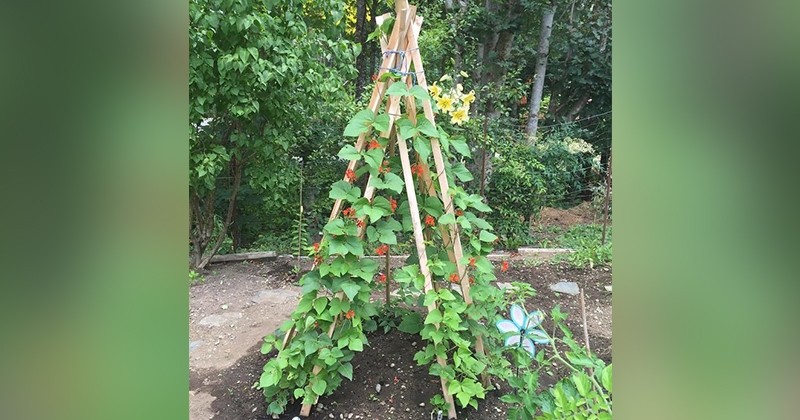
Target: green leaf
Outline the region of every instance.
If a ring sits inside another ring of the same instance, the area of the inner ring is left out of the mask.
[[[375,117],[374,113],[371,110],[367,109],[359,112],[353,117],[347,125],[344,132],[344,136],[357,137],[363,133],[367,132]]]
[[[348,344],[348,348],[353,351],[363,351],[363,343],[361,339],[355,338],[351,338]]]
[[[328,222],[324,227],[323,231],[333,235],[343,235],[344,231],[343,229],[345,224],[344,220],[338,218]]]
[[[451,167],[451,172],[462,182],[467,182],[473,180],[474,178],[464,164],[459,162]]]
[[[423,323],[420,314],[416,312],[411,312],[405,316],[402,321],[398,326],[398,329],[403,332],[410,334],[416,334],[420,332],[423,327]]]
[[[395,82],[390,86],[386,92],[387,95],[394,96],[409,96],[409,91],[405,83],[399,82]]]
[[[397,124],[399,132],[399,136],[402,140],[406,140],[414,136],[418,133],[418,130],[411,121],[404,117],[397,121]]]
[[[446,213],[439,217],[438,222],[440,224],[455,224],[455,215],[452,213]]]
[[[350,281],[345,281],[340,285],[343,291],[351,301],[353,300],[360,290],[360,286]]]
[[[426,318],[424,322],[426,324],[433,324],[440,323],[442,320],[442,316],[441,312],[437,309],[435,309],[429,313]]]
[[[487,230],[482,230],[479,236],[480,241],[490,243],[494,242],[497,238],[497,236],[491,232]]]
[[[337,156],[343,159],[348,160],[355,160],[361,158],[361,153],[352,145],[347,144],[338,152]]]
[[[431,98],[428,92],[423,87],[419,85],[414,85],[408,92],[412,95],[417,99],[421,101],[425,101],[426,100],[430,101],[432,99]]]
[[[380,148],[376,148],[366,152],[364,156],[366,162],[373,170],[377,171],[382,163],[384,156],[384,150]]]
[[[439,138],[439,132],[429,120],[426,117],[422,116],[417,120],[417,126],[418,131],[430,137],[435,138]]]
[[[319,297],[313,302],[313,306],[317,314],[321,314],[327,305],[328,299],[325,297]]]
[[[315,382],[313,382],[312,386],[312,390],[315,394],[320,395],[321,395],[325,392],[327,385],[326,381],[318,377],[317,377]]]
[[[600,376],[602,385],[610,394],[612,391],[612,365],[610,364],[604,368]]]
[[[430,196],[426,197],[423,205],[422,210],[434,217],[439,218],[443,213],[443,206],[441,201],[436,197]]]
[[[347,378],[352,381],[353,369],[353,367],[351,363],[347,363],[340,365],[338,369],[337,370],[341,375]]]
[[[384,113],[381,113],[376,116],[374,121],[373,121],[372,125],[377,132],[381,133],[385,132],[389,130],[389,123],[390,119],[388,114]]]
[[[384,189],[389,189],[397,193],[401,193],[405,184],[402,178],[395,174],[390,172],[391,173],[384,174],[382,180],[378,177],[372,177],[372,185],[377,189],[383,190]]]
[[[430,141],[429,139],[422,137],[415,137],[413,141],[413,145],[414,149],[420,156],[421,160],[427,162],[428,157],[431,155],[432,151]]]
[[[346,200],[350,202],[355,202],[361,195],[361,191],[359,187],[352,185],[346,181],[342,180],[333,184],[329,197],[333,199],[341,199]]]
[[[460,154],[465,157],[471,157],[471,152],[469,147],[463,137],[457,138],[451,138],[450,143],[456,151]]]

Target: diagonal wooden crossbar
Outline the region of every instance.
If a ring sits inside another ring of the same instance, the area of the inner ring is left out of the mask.
[[[427,90],[427,83],[418,44],[423,18],[416,15],[417,7],[408,5],[407,0],[396,0],[395,5],[396,22],[388,39],[380,39],[383,58],[377,79],[390,69],[397,69],[405,76],[398,82],[411,86],[414,82],[408,69],[413,65],[416,83]],[[411,218],[420,271],[424,278],[424,292],[435,290],[432,275],[428,266],[428,260],[408,147],[406,141],[394,138],[396,134],[395,123],[400,117],[401,96],[390,96],[385,103],[389,121],[388,129],[380,135],[390,139],[389,148],[396,148],[400,158]],[[431,138],[431,148],[436,172],[433,178],[424,162],[420,165],[423,170],[420,188],[430,196],[437,196],[442,202],[446,213],[450,214],[455,212],[449,189],[441,147],[438,139]],[[467,305],[471,305],[470,286],[457,224],[447,225],[440,224],[439,228],[450,260],[457,266],[462,295]],[[377,113],[389,87],[394,82],[376,82],[368,107],[373,113]],[[448,381],[441,376],[442,394],[448,406],[448,418],[456,419],[454,398],[448,392]],[[405,99],[408,119],[416,125],[416,105],[414,97],[408,95]],[[435,116],[430,101],[426,100],[422,103],[425,117],[435,126]],[[371,173],[363,195],[369,202],[373,199],[375,192]],[[336,199],[329,220],[337,219],[342,209],[343,199]],[[366,142],[366,132],[357,138],[355,149],[362,151]],[[332,337],[341,318],[337,314],[328,330],[328,336]],[[484,354],[483,338],[477,335],[475,345],[477,353]],[[304,404],[299,414],[304,417],[309,416],[313,404]],[[284,337],[282,348],[291,340],[295,332],[294,326]],[[360,160],[354,159],[348,163],[347,170],[354,171]],[[445,357],[437,356],[437,361],[443,368],[448,365]],[[438,309],[435,302],[427,306],[428,313]],[[358,233],[363,239],[366,223],[362,223]],[[316,365],[311,374],[318,375],[322,368]],[[387,14],[376,18],[379,24],[388,18]],[[432,180],[435,176],[440,190],[438,194]],[[400,50],[405,54],[405,59],[398,59]],[[484,373],[483,382],[487,385],[488,378]],[[344,293],[338,292],[335,296],[342,298]],[[438,322],[434,328],[440,328]]]

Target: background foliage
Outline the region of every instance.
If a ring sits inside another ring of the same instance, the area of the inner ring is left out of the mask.
[[[348,141],[341,136],[348,118],[368,100],[380,55],[377,41],[367,36],[375,30],[374,16],[391,11],[391,5],[375,0],[282,1],[268,0],[192,0],[190,4],[190,194],[192,206],[191,251],[195,268],[214,252],[266,249],[297,253],[299,246],[319,238],[332,204],[325,191],[344,174],[345,162],[335,155]],[[546,4],[526,1],[422,1],[414,3],[425,20],[420,42],[430,82],[450,73],[466,92],[474,89],[477,99],[470,108],[471,120],[457,129],[474,153],[464,162],[475,178],[463,185],[468,192],[482,194],[496,211],[486,216],[496,229],[503,247],[512,248],[531,242],[529,223],[544,206],[567,207],[592,198],[592,190],[602,183],[610,149],[611,100],[610,77],[611,34],[609,1],[557,1],[538,134],[534,144],[524,137],[542,12]],[[574,145],[584,143],[592,149],[576,153]],[[303,221],[298,239],[301,204]]]

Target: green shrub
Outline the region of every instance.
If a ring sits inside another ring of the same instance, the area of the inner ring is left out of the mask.
[[[537,160],[534,150],[530,147],[521,143],[506,143],[498,148],[494,169],[486,189],[487,200],[494,209],[488,216],[488,220],[494,226],[502,244],[507,248],[513,249],[530,240],[529,223],[531,217],[538,214],[544,204],[542,198],[546,192],[545,180],[542,176],[545,167]]]

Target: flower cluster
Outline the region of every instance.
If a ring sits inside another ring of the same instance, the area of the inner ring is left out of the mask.
[[[352,183],[353,182],[357,179],[357,177],[355,173],[352,169],[347,169],[345,173],[345,178],[348,182]]]
[[[594,149],[592,145],[582,139],[567,137],[564,140],[567,151],[572,154],[588,153],[592,154],[594,153]]]
[[[435,222],[435,218],[430,215],[426,215],[424,222],[426,226],[434,226],[436,221]]]
[[[463,86],[460,82],[454,86],[447,88],[437,84],[438,83],[446,84],[454,79],[449,75],[445,75],[440,78],[438,82],[434,82],[428,89],[439,111],[448,113],[451,118],[451,124],[461,125],[465,122],[469,120],[469,114],[470,106],[475,100],[475,94],[474,89],[465,94]],[[467,77],[466,73],[462,71],[460,76]]]
[[[380,256],[386,255],[389,250],[389,249],[388,245],[384,244],[383,244],[376,248],[375,253]]]

